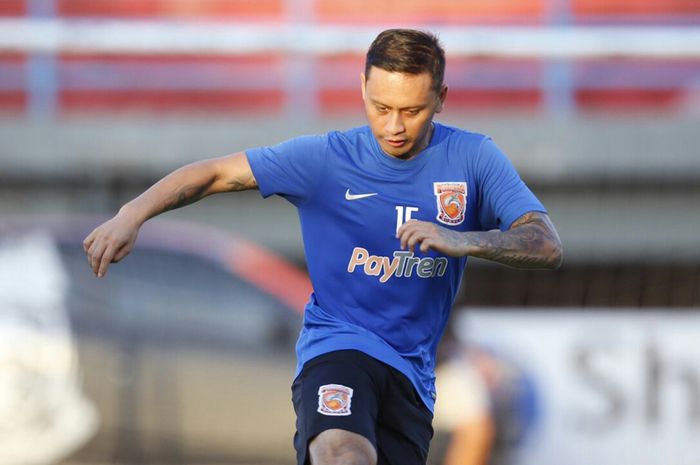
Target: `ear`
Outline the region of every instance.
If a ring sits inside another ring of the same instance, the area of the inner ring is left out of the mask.
[[[440,113],[443,109],[444,103],[447,96],[448,89],[449,88],[445,85],[444,84],[438,96],[438,100],[439,100],[438,104],[437,104],[435,112]]]
[[[361,87],[362,97],[363,101],[366,100],[366,77],[364,73],[361,73],[360,77],[361,79]]]

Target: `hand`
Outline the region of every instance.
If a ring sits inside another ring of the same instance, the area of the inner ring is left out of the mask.
[[[409,249],[412,253],[417,245],[419,245],[420,251],[424,253],[431,249],[449,256],[458,257],[466,255],[467,251],[467,244],[463,235],[461,232],[448,229],[431,222],[415,220],[410,220],[402,225],[397,232],[397,237],[400,241],[402,250]]]
[[[98,277],[103,277],[106,273],[110,263],[114,263],[118,262],[126,256],[132,249],[136,240],[141,223],[135,221],[127,214],[119,212],[115,217],[99,226],[90,233],[83,242],[84,251],[86,252],[89,264],[94,274]]]

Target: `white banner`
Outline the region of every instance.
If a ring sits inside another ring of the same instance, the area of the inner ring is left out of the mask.
[[[519,404],[526,428],[510,462],[516,465],[581,465],[627,463],[638,465],[697,465],[700,461],[700,311],[673,312],[660,310],[652,312],[635,310],[615,312],[585,311],[484,311],[470,311],[458,319],[457,329],[460,339],[484,348],[511,368],[516,385],[525,392]]]
[[[71,332],[65,301],[68,279],[55,245],[49,237],[41,234],[31,234],[13,241],[0,243],[0,465],[40,465],[55,464],[83,445],[96,433],[98,425],[97,412],[91,401],[84,396],[79,382],[77,346]]]

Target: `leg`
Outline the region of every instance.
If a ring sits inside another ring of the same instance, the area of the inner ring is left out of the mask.
[[[377,454],[375,449],[369,440],[359,434],[339,429],[330,429],[322,432],[312,440],[309,446],[309,452],[311,465],[376,465],[377,461]]]
[[[292,398],[297,418],[297,430],[294,440],[298,465],[377,465],[377,457],[375,432],[378,402],[373,374],[367,367],[368,357],[357,351],[337,351],[322,355],[306,363],[292,386]]]
[[[433,436],[432,421],[432,414],[419,397],[410,381],[403,374],[392,368],[387,366],[387,381],[383,386],[384,390],[382,394],[383,398],[392,400],[384,403],[377,420],[376,439],[378,446],[378,464],[383,465],[426,465],[430,440]]]

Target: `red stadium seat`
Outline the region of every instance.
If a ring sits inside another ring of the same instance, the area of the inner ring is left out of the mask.
[[[681,106],[692,76],[700,75],[700,64],[697,60],[621,59],[592,59],[576,62],[573,80],[574,78],[575,101],[579,109],[585,111],[598,110],[622,112],[645,110],[660,110],[671,111]]]
[[[689,14],[687,13],[700,14],[700,3],[696,0],[608,0],[604,1],[596,0],[571,0],[572,4],[572,8],[575,15],[599,15],[622,14],[633,14],[653,16],[662,15]]]
[[[457,24],[470,23],[530,23],[542,21],[547,0],[504,0],[482,1],[446,0],[431,2],[423,0],[388,0],[380,2],[369,0],[340,1],[336,0],[315,0],[315,11],[317,19],[323,22],[339,22],[384,23],[388,20],[394,23],[422,24],[439,23]]]
[[[585,111],[601,111],[617,113],[636,112],[643,110],[672,110],[682,103],[682,94],[679,90],[671,89],[578,89],[575,94],[575,100],[580,110]]]
[[[277,55],[245,57],[139,56],[108,56],[63,55],[60,60],[58,73],[62,84],[59,94],[59,102],[63,112],[88,111],[113,111],[136,110],[169,111],[261,112],[280,111],[285,103],[285,94],[283,88],[281,60]]]
[[[28,99],[25,87],[26,65],[26,56],[19,54],[0,54],[0,114],[7,113],[14,114],[23,113],[27,105]]]
[[[18,16],[25,15],[27,11],[26,0],[2,0],[0,3],[0,16]]]
[[[282,18],[285,10],[284,0],[58,0],[58,11],[62,16],[75,17],[150,17],[165,18],[169,17],[226,20],[278,20]]]

